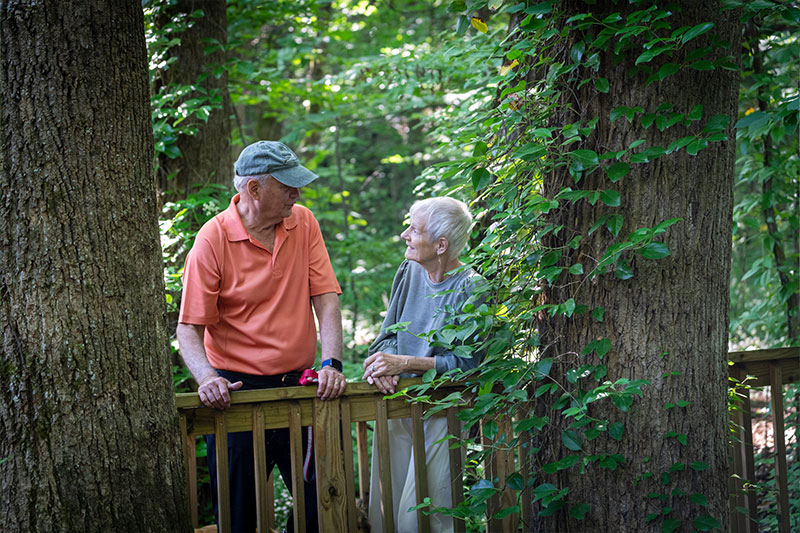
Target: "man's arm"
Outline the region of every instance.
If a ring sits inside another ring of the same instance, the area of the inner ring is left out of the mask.
[[[338,294],[330,292],[314,296],[311,299],[320,329],[321,357],[322,361],[332,358],[341,361],[342,349],[342,321]],[[324,400],[336,398],[344,392],[346,385],[346,380],[343,374],[330,366],[324,366],[319,373],[318,396]]]
[[[238,390],[242,385],[241,381],[232,384],[226,379],[219,376],[217,372],[208,361],[204,346],[204,336],[205,326],[179,323],[176,332],[182,358],[193,377],[198,384],[198,393],[201,400],[206,406],[221,409],[227,408],[230,404],[230,395],[229,390]]]

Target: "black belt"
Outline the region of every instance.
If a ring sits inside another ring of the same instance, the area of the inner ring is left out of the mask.
[[[242,381],[244,386],[239,390],[246,390],[283,387],[292,386],[297,386],[302,373],[301,371],[293,371],[281,374],[273,375],[254,375],[226,370],[217,370],[219,375],[227,379],[231,382]]]

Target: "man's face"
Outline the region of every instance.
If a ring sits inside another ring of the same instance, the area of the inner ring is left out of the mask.
[[[269,218],[276,217],[286,218],[292,215],[292,207],[299,198],[300,194],[299,188],[287,186],[271,176],[267,181],[263,189],[263,194],[259,194],[259,205],[262,214]]]

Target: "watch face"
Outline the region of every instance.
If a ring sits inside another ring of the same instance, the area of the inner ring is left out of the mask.
[[[329,366],[331,366],[337,370],[341,372],[343,370],[343,366],[341,362],[341,361],[338,360],[333,358],[331,358],[324,361],[323,360],[322,367]]]

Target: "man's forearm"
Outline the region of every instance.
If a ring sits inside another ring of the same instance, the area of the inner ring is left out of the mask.
[[[183,360],[196,382],[200,385],[209,380],[219,375],[210,364],[206,356],[203,339],[205,327],[200,325],[196,325],[179,323],[176,332],[181,354]]]
[[[327,293],[311,297],[317,319],[319,323],[320,333],[321,355],[323,359],[332,358],[341,360],[343,343],[342,338],[342,321],[338,295],[335,293]]]

